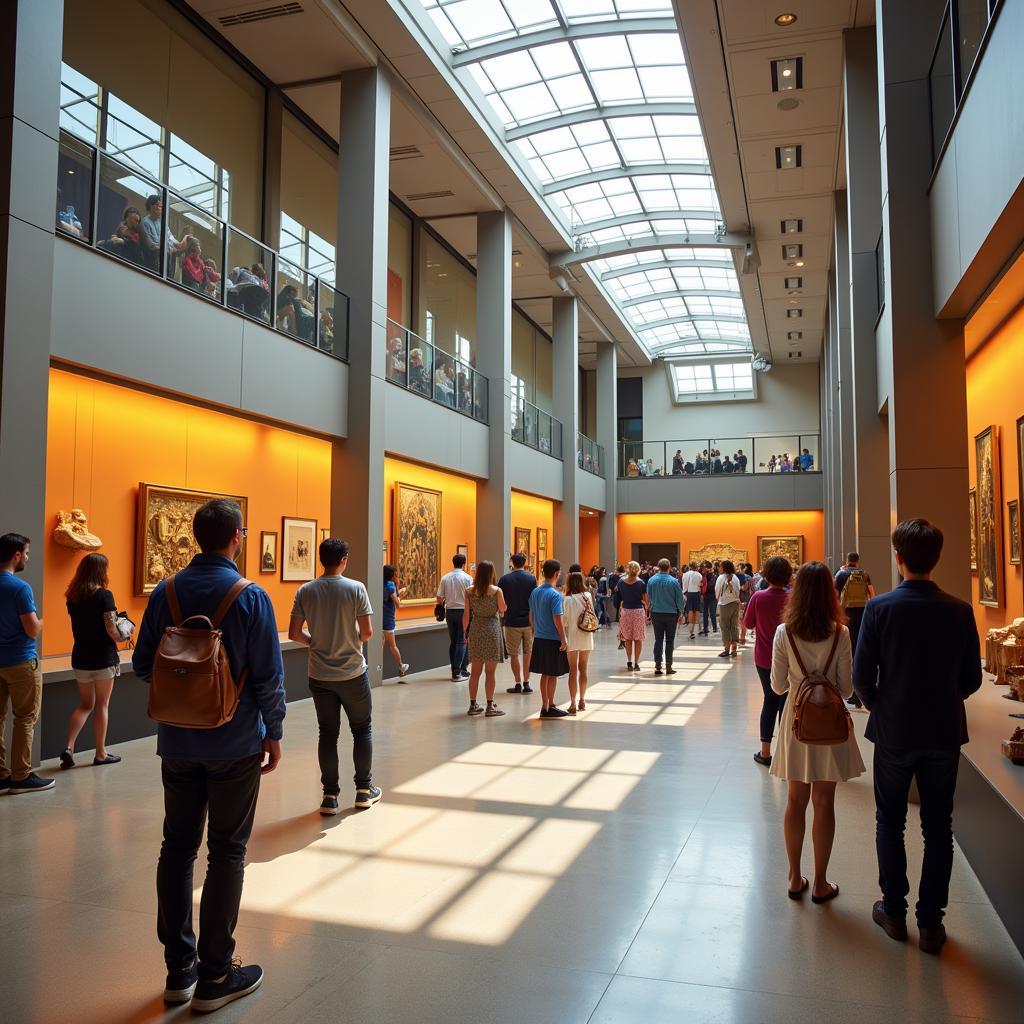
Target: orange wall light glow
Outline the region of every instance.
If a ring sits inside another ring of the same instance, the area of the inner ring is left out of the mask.
[[[599,562],[599,527],[600,519],[598,515],[591,515],[584,511],[579,518],[579,561],[586,573],[593,566]]]
[[[618,558],[623,563],[631,559],[632,544],[668,542],[680,544],[681,559],[686,559],[690,550],[699,548],[708,543],[727,543],[747,550],[749,561],[757,564],[757,536],[802,535],[804,539],[804,561],[821,560],[824,556],[824,531],[823,512],[819,510],[766,512],[642,514],[623,514],[618,516]]]
[[[576,557],[574,552],[569,559],[554,550],[553,520],[554,516],[554,503],[550,500],[517,491],[511,491],[511,520],[512,534],[509,539],[509,553],[514,549],[515,531],[517,527],[530,530],[530,562],[539,573],[537,562],[537,527],[547,530],[547,558],[561,558],[564,568]],[[507,563],[507,554],[505,552],[502,571]],[[488,556],[495,560],[497,565],[498,554]]]
[[[59,510],[84,509],[92,532],[103,540],[101,552],[109,558],[110,586],[118,606],[139,623],[148,599],[134,595],[137,493],[140,482],[245,496],[248,500],[247,576],[265,588],[273,601],[279,629],[286,628],[297,583],[281,583],[279,575],[258,573],[260,531],[276,531],[280,536],[282,515],[317,519],[320,526],[329,526],[331,447],[327,441],[60,370],[50,370],[45,506],[48,531],[52,531]],[[51,655],[69,653],[73,642],[63,595],[81,554],[58,545],[48,536],[40,547],[44,553],[44,653]]]

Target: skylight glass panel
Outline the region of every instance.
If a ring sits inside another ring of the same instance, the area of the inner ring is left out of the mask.
[[[752,378],[752,366],[748,363],[726,363],[722,364],[714,364],[715,388],[719,391],[743,391],[752,390],[753,385]]]
[[[700,393],[714,390],[711,366],[706,364],[687,364],[673,366],[677,390],[681,393]]]

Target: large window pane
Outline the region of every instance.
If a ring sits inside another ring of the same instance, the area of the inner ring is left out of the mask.
[[[958,95],[961,94],[972,69],[988,24],[989,14],[989,0],[958,0],[956,7],[957,15],[959,62],[959,72]]]
[[[72,137],[62,133],[59,150],[57,181],[55,225],[58,230],[72,237],[89,240],[91,235],[92,217],[92,173],[93,151]]]
[[[412,220],[392,203],[389,207],[387,298],[387,314],[390,319],[404,326],[411,326],[412,268]]]
[[[300,340],[310,344],[314,343],[315,317],[315,301],[314,278],[303,270],[280,259],[278,263],[276,290],[276,316],[278,329]]]
[[[229,306],[266,323],[270,323],[271,315],[270,275],[273,271],[274,259],[272,251],[237,230],[229,229],[226,265],[229,269],[225,279],[226,301]]]
[[[929,76],[932,122],[933,160],[937,158],[953,118],[955,106],[954,83],[953,47],[950,20],[948,15],[944,20],[936,52]]]
[[[162,196],[158,187],[102,153],[99,158],[100,174],[96,234],[98,248],[156,273],[160,272],[160,240],[163,215]]]
[[[440,350],[459,355],[471,363],[475,363],[476,311],[476,279],[474,273],[422,227],[418,225],[419,237],[419,288],[417,322],[417,332]]]
[[[348,324],[349,320],[348,297],[321,280],[318,286],[319,301],[318,324],[318,346],[323,350],[344,358],[348,358]]]
[[[172,194],[169,198],[167,248],[168,254],[166,271],[169,278],[202,295],[219,300],[222,286],[221,266],[223,245],[223,232],[221,223],[201,209]]]
[[[800,453],[800,439],[797,435],[787,436],[760,437],[754,439],[755,466],[754,471],[758,473],[780,473],[798,471],[794,468]]]

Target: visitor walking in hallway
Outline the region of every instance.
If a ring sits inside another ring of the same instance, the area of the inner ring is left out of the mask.
[[[566,635],[563,618],[563,597],[557,586],[561,573],[560,562],[551,558],[542,564],[543,583],[530,595],[530,621],[534,636],[533,649],[531,654],[530,671],[540,676],[541,718],[565,718],[568,713],[558,707],[554,699],[558,678],[568,673],[569,667],[566,652]]]
[[[870,576],[860,565],[860,557],[858,552],[849,552],[845,563],[835,575],[835,584],[840,597],[840,605],[847,617],[854,657],[856,653],[860,628],[865,608],[875,592]],[[855,691],[848,702],[851,706],[859,708],[863,706]]]
[[[463,625],[465,606],[465,592],[473,581],[464,568],[467,560],[464,554],[458,553],[452,557],[453,569],[442,577],[438,584],[437,601],[443,605],[449,637],[449,656],[452,682],[470,678],[468,672],[469,656]]]
[[[627,671],[640,671],[639,659],[644,640],[649,604],[644,581],[639,578],[641,565],[634,560],[625,565],[626,575],[618,582],[617,593],[620,597],[619,628],[620,642],[624,644],[627,656]]]
[[[907,939],[906,917],[909,886],[904,835],[909,790],[913,781],[917,783],[924,854],[916,912],[920,948],[927,953],[938,954],[947,939],[943,920],[948,900],[953,858],[952,816],[961,748],[968,740],[965,700],[979,689],[982,681],[979,638],[971,606],[940,590],[930,577],[942,554],[943,532],[923,518],[900,522],[891,538],[902,581],[898,587],[869,601],[864,612],[854,668],[856,692],[870,713],[865,735],[875,743],[873,769],[876,806],[876,843],[882,899],[873,905],[873,920],[898,942]]]
[[[402,599],[408,590],[404,587],[399,587],[395,582],[396,568],[392,565],[385,565],[383,569],[382,630],[385,647],[397,664],[399,669],[398,676],[399,683],[404,683],[404,678],[410,667],[408,663],[403,662],[396,640],[396,611],[401,607]]]
[[[563,598],[563,622],[566,639],[566,651],[569,667],[568,685],[570,698],[568,713],[571,716],[587,708],[585,702],[588,683],[588,663],[594,647],[594,634],[599,626],[593,595],[586,587],[582,573],[570,572],[566,584],[566,592]]]
[[[493,562],[485,560],[478,563],[473,584],[465,593],[463,628],[467,637],[471,667],[469,682],[469,717],[484,714],[488,717],[498,717],[505,714],[494,701],[496,664],[505,660],[501,621],[501,616],[507,611],[502,590],[494,582],[495,573]],[[481,671],[485,676],[485,689],[486,709],[477,702],[477,698]]]
[[[715,589],[723,650],[718,657],[724,658],[735,657],[739,635],[740,591],[742,583],[736,573],[734,563],[727,559],[721,562],[721,573],[716,580]]]
[[[658,573],[651,577],[647,585],[647,594],[654,634],[654,650],[655,674],[661,674],[663,661],[667,674],[674,674],[673,661],[677,623],[684,621],[685,604],[682,589],[677,579],[669,573],[670,565],[668,559],[661,559],[658,563]]]

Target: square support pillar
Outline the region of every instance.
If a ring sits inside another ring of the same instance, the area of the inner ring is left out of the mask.
[[[836,558],[845,560],[845,553],[855,547],[855,439],[854,435],[853,366],[850,321],[849,249],[846,193],[838,191],[835,195],[835,259],[836,265],[835,288],[835,341],[834,352],[836,361],[835,420],[839,459],[831,469],[837,476],[839,507],[836,521],[838,526]]]
[[[617,476],[618,456],[617,452],[618,430],[617,395],[617,349],[614,343],[598,342],[597,347],[596,386],[596,440],[603,450],[606,493],[605,510],[600,518],[599,531],[599,561],[610,571],[617,562]]]
[[[579,404],[579,344],[578,302],[574,295],[555,297],[552,301],[553,327],[552,347],[553,351],[553,406],[556,418],[562,422],[563,492],[562,501],[555,511],[554,520],[553,556],[561,561],[564,573],[568,565],[579,560],[579,505],[577,495],[577,420]]]
[[[0,431],[0,477],[3,481],[3,531],[19,532],[33,540],[33,553],[24,578],[31,585],[40,617],[43,610],[43,571],[47,548],[45,490],[49,365],[54,284],[55,210],[59,140],[58,122],[63,28],[63,0],[10,0],[0,5],[0,150],[4,153],[0,174]],[[41,726],[36,724],[32,755],[34,765],[39,763]],[[39,650],[46,652],[44,631]]]
[[[488,378],[489,463],[487,480],[478,481],[476,515],[476,560],[492,560],[499,575],[505,570],[512,548],[510,467],[511,437],[512,232],[509,212],[503,210],[478,214],[477,222],[477,369]]]
[[[384,419],[387,288],[386,279],[389,210],[390,84],[379,67],[345,72],[341,81],[337,270],[337,287],[350,298],[348,438],[334,443],[332,450],[331,501],[331,536],[346,539],[350,545],[348,576],[364,582],[378,623],[383,593]],[[377,628],[366,652],[372,686],[381,684],[383,646],[380,632]]]

